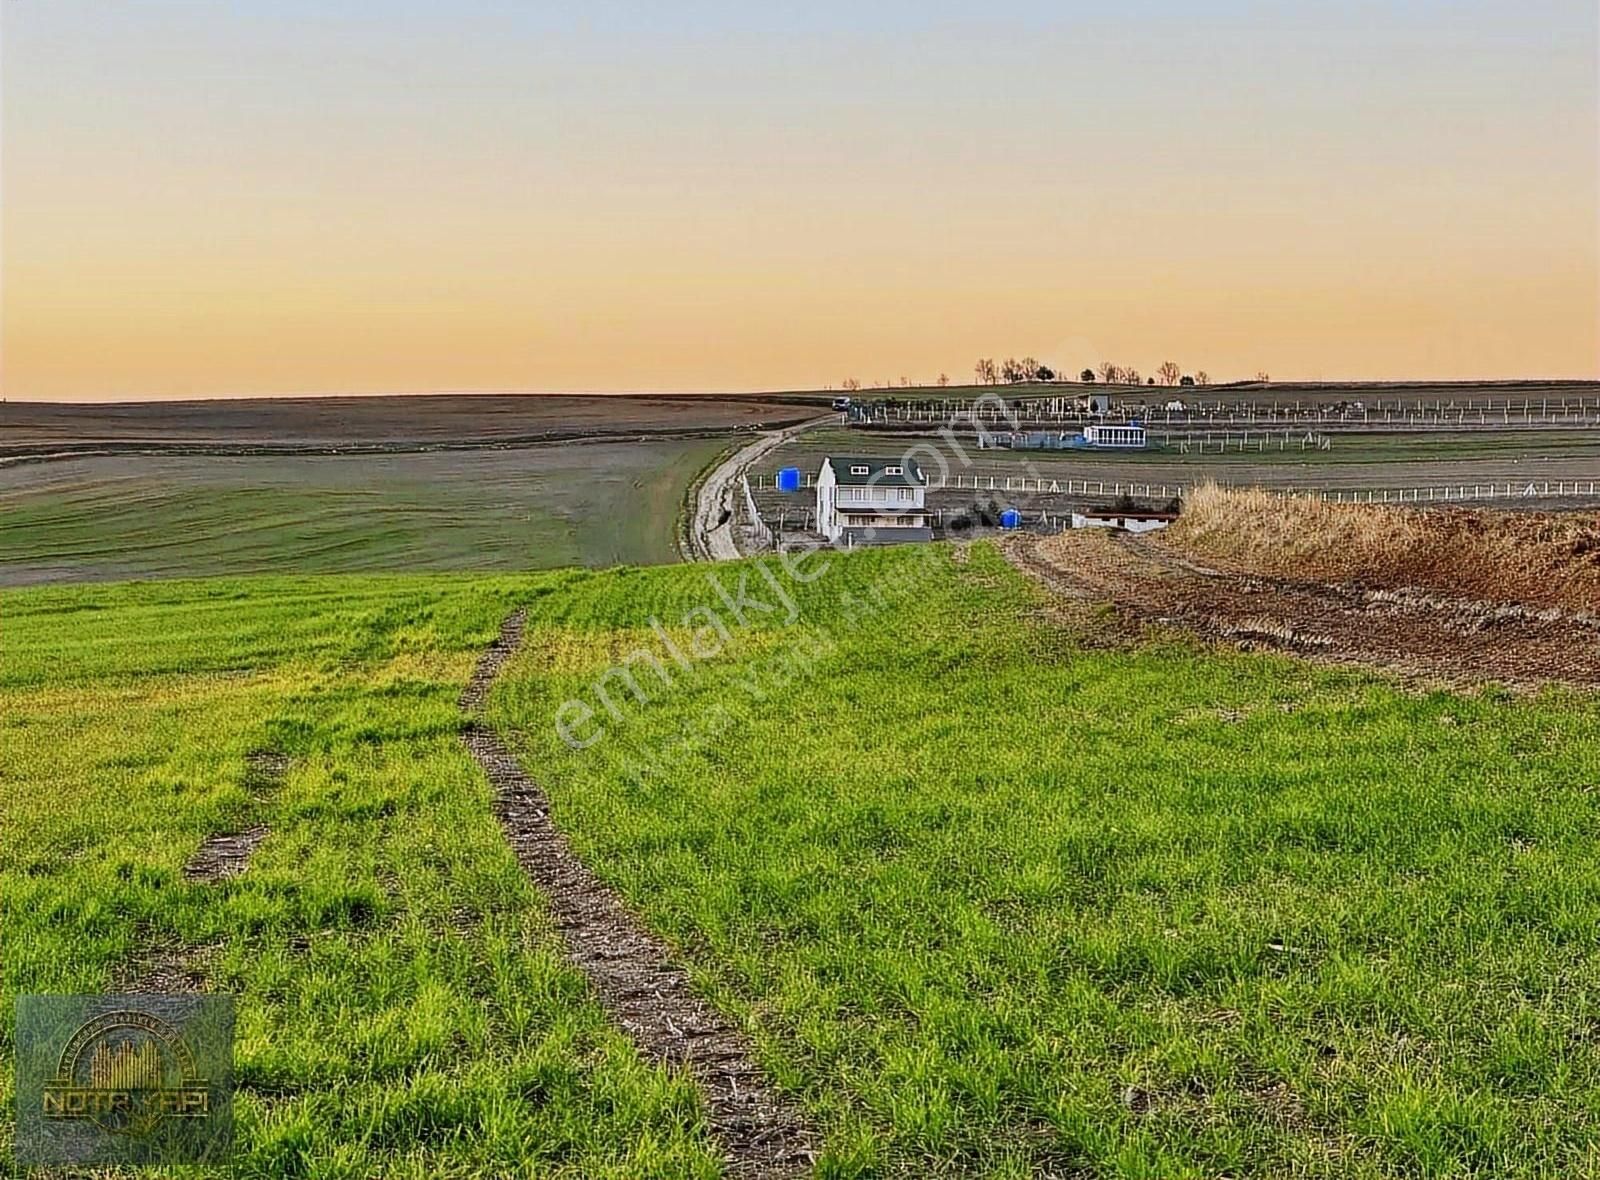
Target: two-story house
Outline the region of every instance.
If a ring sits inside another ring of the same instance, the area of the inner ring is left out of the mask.
[[[919,466],[911,459],[859,458],[831,456],[825,458],[815,484],[818,530],[831,542],[847,545],[931,540],[930,514],[925,505],[927,481]]]

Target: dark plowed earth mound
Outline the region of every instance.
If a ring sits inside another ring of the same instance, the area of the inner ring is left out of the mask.
[[[618,896],[585,868],[550,819],[547,799],[492,731],[474,721],[465,729],[462,740],[484,770],[495,792],[495,811],[524,870],[545,895],[571,962],[584,972],[602,1005],[643,1051],[655,1059],[687,1068],[705,1094],[710,1128],[724,1149],[729,1175],[737,1177],[789,1177],[809,1174],[819,1139],[796,1106],[770,1088],[756,1063],[749,1039],[693,991],[685,971],[673,961],[669,947],[645,928]],[[498,641],[486,650],[460,702],[469,715],[480,708],[497,673],[521,642],[526,613],[520,610],[506,619]]]
[[[1370,589],[1356,584],[1304,581],[1210,570],[1185,561],[1139,538],[1108,536],[1096,530],[1045,539],[1019,538],[1006,544],[1007,556],[1020,568],[1071,597],[1112,602],[1124,615],[1143,621],[1177,625],[1251,649],[1267,648],[1293,652],[1324,662],[1370,666],[1428,682],[1462,685],[1497,682],[1524,688],[1551,683],[1600,687],[1600,615],[1554,607],[1540,609],[1411,590]]]

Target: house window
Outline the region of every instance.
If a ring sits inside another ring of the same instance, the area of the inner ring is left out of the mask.
[[[889,466],[885,468],[885,475],[903,475],[903,468],[899,466]]]
[[[869,474],[869,468],[864,465],[853,465],[850,469],[850,474],[862,476]]]

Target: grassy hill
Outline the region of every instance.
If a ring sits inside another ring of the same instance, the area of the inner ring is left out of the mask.
[[[675,561],[674,527],[687,485],[726,443],[717,437],[553,444],[504,450],[459,450],[397,455],[104,456],[0,468],[0,585],[296,571],[322,573],[395,570],[500,570]]]
[[[258,578],[0,592],[0,981],[4,992],[105,990],[163,960],[240,996],[240,1138],[243,1175],[716,1175],[694,1088],[643,1062],[587,996],[490,814],[487,786],[457,741],[456,693],[507,609],[528,606],[529,636],[489,701],[490,718],[551,797],[555,818],[590,865],[678,948],[705,994],[751,1031],[769,1076],[806,1106],[827,1136],[823,1176],[1580,1175],[1597,1171],[1594,929],[1600,922],[1600,706],[1581,694],[1415,693],[1362,674],[1213,649],[1163,633],[1122,637],[1107,617],[1048,599],[987,547],[932,547],[730,565],[501,576]],[[188,880],[182,867],[208,833],[268,827],[246,873],[220,884]],[[281,785],[251,780],[252,753],[288,757]],[[9,1023],[0,1046],[0,1108],[11,1108]]]

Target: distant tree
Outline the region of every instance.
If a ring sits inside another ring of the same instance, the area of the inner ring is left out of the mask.
[[[1021,368],[1020,363],[1015,357],[1009,357],[1001,363],[1000,376],[1005,383],[1014,383],[1021,380]]]
[[[1156,383],[1155,377],[1149,377],[1146,383],[1150,386],[1154,386]]]
[[[1184,375],[1179,382],[1180,386],[1190,387],[1195,386],[1196,382],[1195,376]]]
[[[861,381],[857,378],[852,377],[845,380],[841,383],[841,389],[852,392],[861,390]]]
[[[1257,372],[1256,376],[1256,380],[1263,383],[1266,383],[1270,381],[1270,376],[1265,370]]]
[[[1167,361],[1162,364],[1156,372],[1164,385],[1172,386],[1178,383],[1181,373],[1181,369],[1175,362]]]
[[[1053,369],[1047,366],[1041,365],[1036,372],[1036,380],[1043,382],[1051,382],[1055,381],[1057,376]]]
[[[1098,370],[1101,381],[1107,384],[1113,384],[1119,382],[1122,377],[1122,370],[1117,364],[1107,361],[1100,364]]]
[[[941,373],[937,380],[937,385],[941,387],[946,387],[949,383],[949,378],[947,374]]]
[[[1123,382],[1130,385],[1139,385],[1141,376],[1137,369],[1130,367],[1123,370],[1122,377]]]
[[[1035,381],[1039,379],[1040,363],[1034,358],[1030,356],[1022,359],[1018,364],[1018,370],[1019,380],[1026,381]]]
[[[1197,384],[1202,386],[1210,384],[1210,379],[1208,373],[1203,370],[1199,370],[1195,375],[1195,380]]]
[[[1080,375],[1080,379],[1083,383],[1090,384],[1094,383],[1096,378],[1095,371],[1091,368],[1085,368]]]

